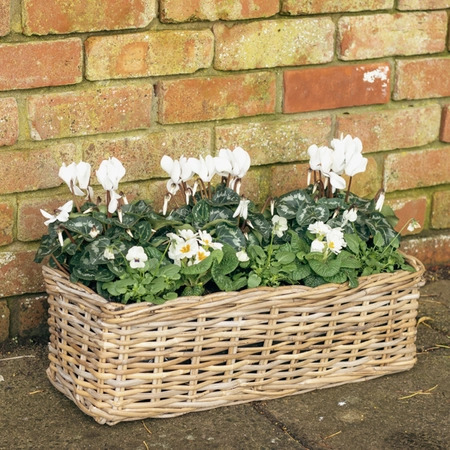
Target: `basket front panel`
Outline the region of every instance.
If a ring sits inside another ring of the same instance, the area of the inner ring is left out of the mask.
[[[279,397],[410,369],[415,361],[415,346],[417,302],[419,295],[416,282],[406,281],[403,286],[395,281],[366,285],[357,290],[334,288],[323,291],[281,290],[242,293],[205,302],[200,301],[192,308],[157,309],[151,313],[104,314],[69,295],[49,296],[51,329],[49,377],[54,385],[100,422],[112,423],[149,417],[165,417],[227,405]]]

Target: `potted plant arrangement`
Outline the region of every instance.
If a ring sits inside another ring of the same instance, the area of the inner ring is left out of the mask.
[[[160,164],[169,176],[163,208],[157,212],[147,200],[129,202],[118,186],[126,171],[118,159],[103,160],[95,175],[106,193],[104,197],[94,197],[89,163],[63,165],[59,173],[74,197],[53,214],[43,211],[48,228],[36,255],[36,262],[49,261],[42,267],[49,297],[50,350],[48,375],[54,386],[100,423],[114,424],[120,421],[171,416],[233,404],[280,397],[410,369],[414,365],[417,303],[424,269],[420,261],[399,252],[400,234],[393,229],[398,218],[385,203],[382,189],[373,199],[363,199],[350,192],[352,177],[365,171],[367,159],[362,156],[362,142],[349,136],[331,140],[331,147],[311,145],[308,187],[268,199],[260,208],[241,192],[241,182],[250,166],[250,156],[241,148],[220,150],[217,156],[174,159],[164,155]],[[406,227],[418,227],[417,222],[411,218]]]

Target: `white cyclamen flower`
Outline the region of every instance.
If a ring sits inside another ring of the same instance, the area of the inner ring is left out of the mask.
[[[384,191],[381,191],[381,192],[376,203],[375,208],[376,211],[381,211],[384,203],[385,198],[385,194]]]
[[[324,236],[328,234],[331,230],[331,227],[323,222],[324,221],[318,221],[313,224],[308,225],[308,231],[309,231],[314,234],[316,234],[320,236]]]
[[[103,255],[105,259],[111,260],[115,259],[115,256],[111,248],[109,247],[108,247],[104,250],[104,254]]]
[[[352,208],[349,210],[344,211],[343,216],[343,225],[347,224],[349,222],[355,222],[357,219],[357,212],[356,208]]]
[[[91,166],[87,163],[82,161],[77,164],[73,162],[68,166],[63,163],[59,171],[59,177],[65,181],[69,188],[72,193],[78,196],[83,196],[86,194],[80,189],[88,189],[89,185],[90,178],[91,172]]]
[[[45,211],[41,209],[40,211],[43,216],[48,219],[48,220],[43,223],[47,226],[51,223],[52,223],[56,221],[63,222],[67,222],[69,218],[69,214],[72,212],[73,206],[73,202],[74,201],[70,200],[62,206],[56,209],[58,213],[54,215],[50,214]]]
[[[96,172],[97,178],[99,182],[105,190],[110,191],[117,191],[119,182],[123,177],[125,175],[126,171],[121,162],[117,158],[113,157],[102,161],[99,168]]]
[[[284,233],[288,228],[287,224],[287,220],[285,217],[281,217],[275,214],[272,218],[273,227],[273,231],[278,237],[282,237]]]
[[[244,219],[247,219],[248,213],[248,206],[250,202],[251,201],[245,198],[246,197],[241,197],[240,203],[239,204],[233,215],[233,218],[240,216]]]
[[[311,244],[311,252],[318,252],[322,253],[324,250],[326,246],[324,242],[317,239],[315,239]]]
[[[134,246],[129,249],[127,253],[126,258],[130,263],[130,267],[134,269],[137,268],[144,268],[145,266],[145,262],[146,262],[148,258],[142,246]]]
[[[339,228],[334,228],[326,235],[327,247],[330,251],[336,254],[340,253],[340,252],[344,246],[345,248],[347,244],[346,244],[342,230]]]
[[[206,158],[200,157],[199,159],[195,158],[189,158],[188,163],[193,173],[197,174],[202,181],[206,183],[210,182],[213,177],[216,173],[216,169],[214,159],[211,155],[207,155]]]
[[[244,262],[249,261],[249,257],[245,250],[245,249],[238,251],[236,254],[237,259],[241,262]]]

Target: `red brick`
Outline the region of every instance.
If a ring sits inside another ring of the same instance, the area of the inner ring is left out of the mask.
[[[450,228],[450,191],[439,191],[434,193],[433,198],[431,220],[431,227],[437,229]]]
[[[450,0],[398,0],[397,9],[402,10],[427,10],[444,9],[450,7]]]
[[[391,200],[385,202],[392,208],[399,219],[399,221],[395,229],[398,233],[402,230],[401,234],[406,235],[417,234],[421,232],[425,222],[428,201],[427,197],[423,196],[418,198],[406,198]],[[405,225],[409,223],[411,219],[415,219],[420,224],[421,228],[418,228],[413,231],[408,231]]]
[[[10,33],[10,0],[0,0],[0,36],[4,36]]]
[[[62,161],[69,163],[74,160],[77,154],[76,148],[74,144],[61,144],[41,149],[27,150],[6,151],[0,152],[0,187],[0,194],[4,194],[28,191],[32,191],[59,186],[63,182],[58,176],[59,169]]]
[[[345,17],[339,20],[338,25],[339,47],[339,58],[343,60],[351,60],[370,59],[396,55],[415,55],[441,52],[445,50],[448,18],[445,11],[427,13],[377,14],[370,15]]]
[[[439,132],[441,109],[438,104],[426,106],[414,106],[406,108],[392,109],[361,113],[349,112],[336,117],[336,136],[349,134],[362,140],[364,153],[423,146],[436,140]]]
[[[86,51],[86,78],[90,80],[98,80],[116,78],[125,78],[190,73],[211,66],[214,50],[214,36],[210,30],[180,30],[174,31],[164,30],[166,31],[92,37],[87,40],[85,45]]]
[[[320,64],[332,61],[334,54],[334,34],[335,26],[329,17],[319,18],[282,20],[269,20],[239,24],[229,27],[222,23],[215,24],[213,29],[216,41],[214,67],[219,70],[240,70],[281,66],[291,66],[313,64]]]
[[[423,58],[425,59],[403,60],[396,61],[396,76],[393,95],[394,100],[443,97],[450,96],[450,78],[448,75],[450,71],[450,59],[446,58]]]
[[[130,85],[124,86],[85,91],[32,96],[28,98],[28,112],[31,130],[31,135],[34,140],[38,140],[123,131],[149,127],[152,98],[152,86],[139,87]]]
[[[252,166],[270,164],[281,162],[285,163],[309,160],[307,150],[311,144],[323,145],[327,143],[331,132],[331,117],[325,116],[311,118],[304,118],[292,121],[276,121],[240,124],[232,124],[216,127],[216,149],[226,148],[233,149],[238,146],[242,147],[250,154]]]
[[[82,65],[83,61],[81,40],[76,38],[70,38],[65,40],[33,42],[0,45],[0,90],[30,89],[39,87],[67,85],[79,83],[82,79]]]
[[[155,4],[154,0],[99,0],[86,2],[85,0],[24,0],[22,8],[24,34],[28,35],[35,34],[41,35],[52,34],[66,34],[76,32],[88,32],[106,30],[114,30],[146,27],[156,15]]]
[[[17,141],[19,132],[19,120],[18,107],[17,102],[15,98],[4,98],[0,100],[0,146],[13,145]]]
[[[401,245],[401,249],[407,254],[417,257],[425,266],[429,266],[445,264],[450,264],[450,235],[443,234],[443,235],[419,238],[405,239]]]
[[[47,234],[47,228],[44,224],[45,218],[41,215],[40,208],[50,213],[71,199],[72,197],[68,189],[66,196],[60,195],[57,196],[48,194],[47,198],[28,198],[19,201],[18,209],[17,232],[17,236],[18,240],[23,242],[39,240],[45,234]]]
[[[390,95],[390,67],[388,63],[374,63],[361,65],[339,66],[284,71],[284,99],[283,112],[288,113],[293,113],[363,105],[388,103]]]
[[[232,20],[240,20],[269,17],[278,13],[279,9],[279,0],[174,0],[160,0],[160,20],[163,22],[170,22],[175,23],[180,22],[203,21]]]
[[[47,323],[48,317],[48,308],[47,295],[26,295],[13,300],[11,306],[10,331],[10,335],[23,337],[42,336],[48,334],[48,327]]]
[[[14,238],[15,209],[14,204],[10,201],[2,201],[0,204],[0,245],[5,245],[13,242]]]
[[[2,282],[0,285],[0,297],[6,297],[30,293],[44,292],[42,272],[41,266],[33,262],[35,254],[35,250],[15,249],[14,250],[0,251],[0,278]]]
[[[443,148],[413,151],[406,151],[386,156],[385,161],[385,187],[388,192],[399,190],[411,189],[448,183],[450,182],[450,147]]]
[[[205,152],[209,153],[211,146],[211,130],[204,128],[180,131],[171,131],[148,134],[142,136],[107,140],[88,141],[83,144],[83,148],[85,156],[84,160],[88,162],[94,167],[98,167],[103,159],[114,156],[122,162],[127,171],[123,181],[129,181],[146,180],[157,177],[168,178],[168,174],[160,168],[160,160],[165,154],[177,160],[181,155],[196,157]]]
[[[276,100],[276,74],[265,72],[230,76],[206,78],[193,78],[165,81],[160,82],[158,91],[159,101],[159,122],[165,124],[215,120],[274,113]]]
[[[328,13],[347,12],[368,11],[386,9],[390,9],[394,7],[394,0],[367,0],[363,2],[360,0],[317,0],[313,1],[309,0],[282,0],[281,13],[293,15],[314,14]]]
[[[279,165],[271,167],[270,188],[270,192],[273,197],[277,197],[296,189],[302,189],[307,187],[307,175],[309,167],[309,164],[291,164],[289,165]]]
[[[242,186],[241,184],[240,192],[256,204],[262,206],[266,201],[268,197],[272,195],[270,188],[270,168],[266,167],[260,167],[256,168],[251,168],[242,180]]]
[[[444,142],[450,142],[450,105],[447,105],[443,107],[440,133],[440,140]]]

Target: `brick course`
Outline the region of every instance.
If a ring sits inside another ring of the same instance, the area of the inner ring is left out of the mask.
[[[64,34],[76,32],[89,32],[105,30],[114,30],[146,27],[152,20],[156,13],[154,0],[98,0],[87,2],[83,0],[23,0],[22,12],[24,27],[24,33],[28,35]]]
[[[17,102],[15,98],[4,98],[0,100],[0,146],[6,146],[13,145],[17,141],[19,133],[19,115]]]
[[[223,77],[201,78],[188,78],[170,81],[162,81],[159,85],[158,92],[159,102],[159,122],[163,124],[193,122],[215,120],[274,113],[275,109],[276,80],[274,74],[269,72],[256,73]]]
[[[0,36],[4,36],[10,33],[10,0],[0,0]]]
[[[213,28],[216,41],[215,50],[214,67],[219,70],[240,70],[281,66],[288,66],[312,64],[319,64],[329,62],[333,59],[334,49],[334,24],[330,18],[317,18],[312,19],[280,20],[272,20],[237,24],[231,27],[225,24],[217,23]]]
[[[374,64],[337,66],[296,70],[288,70],[284,72],[284,97],[283,112],[288,113],[304,112],[353,106],[388,103],[390,94],[390,67],[388,63],[372,63]]]
[[[174,0],[160,0],[160,16],[162,22],[175,23],[183,22],[200,21],[235,20],[242,20],[269,17],[279,13],[279,0]]]
[[[149,127],[152,98],[152,85],[139,87],[129,85],[94,90],[56,94],[32,96],[28,98],[28,113],[32,139],[39,140],[124,131]]]
[[[450,71],[450,58],[422,58],[424,59],[404,60],[400,60],[396,62],[396,75],[393,96],[394,100],[412,99],[433,98],[450,96],[450,78],[448,75]]]
[[[395,230],[404,235],[420,234],[421,228],[416,228],[413,232],[407,230],[407,225],[411,219],[415,219],[423,227],[425,222],[427,209],[428,199],[426,196],[422,196],[416,199],[406,198],[391,200],[387,202],[393,209],[399,220]]]
[[[386,156],[385,161],[385,185],[388,192],[436,185],[450,183],[450,147],[442,148],[412,151],[406,151]]]
[[[211,66],[214,46],[214,37],[210,30],[181,30],[179,31],[163,31],[122,35],[100,36],[91,37],[86,42],[86,78],[90,80],[97,80],[140,77],[186,73],[192,73],[200,69]],[[170,58],[166,57],[170,53]]]
[[[322,0],[318,1],[304,0],[282,0],[281,5],[281,13],[292,15],[314,14],[329,13],[348,12],[369,11],[387,9],[393,8],[394,4],[394,0],[366,0],[362,2],[359,0]]]
[[[38,87],[67,85],[79,83],[82,79],[82,49],[81,40],[76,38],[65,39],[65,40],[33,42],[0,45],[0,90],[6,90],[29,89]]]
[[[397,9],[402,10],[429,10],[449,8],[450,6],[450,0],[398,0]]]
[[[338,21],[339,51],[339,58],[343,60],[352,60],[371,59],[395,55],[416,55],[432,53],[438,53],[444,50],[446,45],[447,28],[448,18],[445,11],[429,13],[379,14],[360,16],[343,17]]]
[[[359,113],[348,113],[337,116],[336,125],[337,136],[349,134],[360,138],[363,143],[363,152],[373,152],[423,146],[438,139],[441,116],[441,108],[437,103],[427,106],[422,106],[394,109],[386,109],[379,111]],[[411,133],[411,129],[415,129],[416,133]]]
[[[12,201],[0,201],[0,246],[2,246],[13,242],[14,238],[15,209],[15,206]]]

